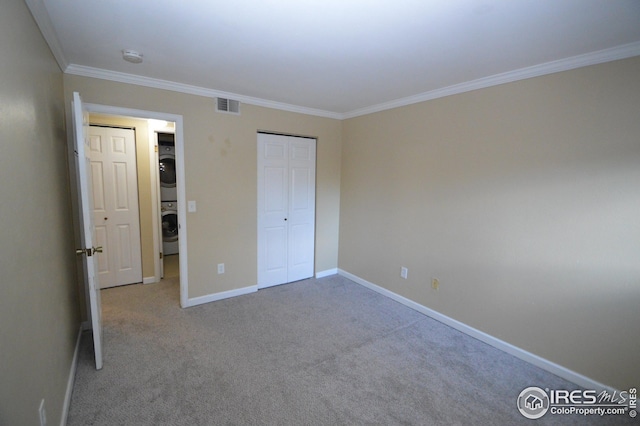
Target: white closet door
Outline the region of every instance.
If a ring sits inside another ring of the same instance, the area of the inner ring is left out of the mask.
[[[288,187],[288,139],[274,135],[258,134],[258,287],[262,288],[287,282],[287,245]]]
[[[97,244],[103,247],[103,252],[97,255],[99,277],[102,288],[134,283],[142,282],[141,238],[139,216],[135,142],[135,134],[133,130],[90,126],[90,149],[92,177],[95,233]]]
[[[288,234],[288,283],[313,276],[314,272],[315,202],[315,140],[311,139],[290,137],[289,142],[289,177]]]
[[[314,272],[315,223],[315,161],[316,143],[314,139],[265,134],[258,134],[258,287],[263,288],[311,277]]]

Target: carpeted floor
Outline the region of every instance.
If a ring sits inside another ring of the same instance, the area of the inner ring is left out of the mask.
[[[530,386],[575,390],[576,386],[339,276],[306,280],[187,309],[179,309],[178,279],[165,280],[158,284],[128,286],[102,290],[104,330],[104,369],[94,370],[91,333],[83,334],[75,383],[67,425],[343,425],[376,424],[386,425],[619,424],[630,419],[548,415],[536,421],[523,418],[516,407],[517,395]]]

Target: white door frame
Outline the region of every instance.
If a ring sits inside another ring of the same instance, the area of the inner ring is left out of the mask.
[[[312,137],[294,136],[261,132],[257,133],[258,214],[257,235],[258,256],[258,281],[257,285],[259,289],[295,281],[313,276],[315,272],[315,241],[316,153],[317,139]],[[276,195],[272,200],[276,201],[276,205],[267,203],[267,169],[276,172],[271,183],[279,184],[280,197]],[[301,182],[306,190],[301,194],[296,190]],[[272,152],[267,147],[277,147]]]
[[[179,242],[180,260],[179,258],[180,299],[181,307],[187,307],[188,293],[187,246],[186,201],[184,152],[183,123],[183,116],[181,115],[111,106],[97,104],[85,103],[84,107],[90,113],[132,117],[140,119],[153,119],[175,122],[175,140],[177,184],[178,222],[180,235]],[[155,273],[158,274],[160,270],[160,248],[157,242],[161,240],[161,236],[155,236],[160,219],[158,213],[153,208],[154,252]],[[152,202],[154,206],[159,203],[159,194],[152,190]]]
[[[154,259],[159,259],[160,261],[154,261],[154,282],[158,282],[164,275],[164,259],[162,235],[161,203],[160,188],[159,161],[159,147],[157,133],[158,132],[153,126],[149,125],[148,128],[151,181],[153,187],[151,193],[152,212],[153,239],[154,253]]]

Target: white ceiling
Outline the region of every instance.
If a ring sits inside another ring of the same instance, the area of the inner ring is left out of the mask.
[[[640,54],[640,0],[226,0],[25,0],[65,72],[214,95],[228,95],[249,103],[270,105],[328,116],[345,117],[507,81]],[[145,56],[142,64],[132,64],[122,60],[122,49],[135,49]]]

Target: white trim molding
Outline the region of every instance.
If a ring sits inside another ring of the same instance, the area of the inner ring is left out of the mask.
[[[462,93],[517,81],[593,65],[632,57],[640,55],[640,41],[623,45],[545,63],[510,71],[465,82],[403,98],[355,110],[342,114],[342,119],[352,118],[431,100]]]
[[[257,285],[226,291],[220,292],[198,297],[192,298],[187,299],[185,304],[181,307],[186,308],[208,303],[256,292],[258,289]]]
[[[65,68],[65,73],[75,75],[100,79],[117,82],[160,89],[212,98],[230,98],[247,104],[280,110],[297,113],[328,118],[341,119],[343,114],[323,110],[294,105],[227,92],[197,86],[141,76],[72,64]]]
[[[65,426],[67,423],[68,416],[71,400],[75,379],[77,368],[77,363],[79,355],[79,351],[82,333],[84,329],[84,323],[82,323],[79,328],[79,331],[77,337],[73,356],[72,361],[70,368],[65,395],[63,402],[62,413],[60,422],[60,426]]]
[[[290,104],[181,83],[73,64],[67,61],[43,0],[25,0],[28,7],[62,71],[68,74],[95,78],[214,98],[220,97],[235,99],[247,104],[297,113],[341,120],[360,116],[474,90],[525,79],[640,55],[640,41],[630,43],[506,72],[469,81],[382,103],[342,113]]]
[[[334,269],[329,269],[322,271],[320,271],[315,274],[315,278],[317,279],[322,278],[324,277],[338,274],[338,269],[336,268],[332,268]]]
[[[26,3],[34,19],[50,49],[58,65],[63,72],[67,69],[68,63],[64,55],[63,50],[56,33],[47,10],[44,4],[44,0],[25,0]]]
[[[214,98],[232,98],[247,104],[297,113],[341,120],[352,118],[427,101],[507,83],[545,75],[627,58],[640,55],[640,42],[634,42],[610,48],[510,71],[436,89],[403,98],[397,99],[344,113],[335,112],[278,102],[186,84],[123,73],[73,64],[68,65],[64,70],[65,74],[70,74],[143,86],[183,93]],[[29,0],[29,2],[36,2],[40,0]]]
[[[221,97],[235,99],[247,104],[291,112],[341,120],[365,115],[462,93],[526,79],[555,73],[611,61],[628,58],[640,55],[640,41],[623,45],[562,59],[510,71],[465,82],[378,104],[344,113],[335,112],[294,105],[227,92],[165,80],[151,78],[73,64],[67,65],[63,72],[69,74],[143,86],[214,98]],[[41,0],[29,0],[29,2],[37,2]]]
[[[463,323],[386,289],[348,272],[338,268],[338,274],[344,277],[408,307],[457,330],[469,336],[488,344],[493,347],[509,354],[578,385],[586,389],[605,390],[612,392],[617,390],[611,387],[598,382],[590,378],[513,345]]]

